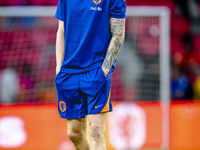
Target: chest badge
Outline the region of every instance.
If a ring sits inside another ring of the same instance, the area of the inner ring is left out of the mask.
[[[102,0],[93,0],[93,1],[96,5],[102,2],[100,1]]]

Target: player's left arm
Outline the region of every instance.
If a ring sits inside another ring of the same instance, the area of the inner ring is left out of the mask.
[[[125,34],[125,18],[112,18],[111,16],[109,23],[110,21],[110,31],[112,36],[107,52],[105,59],[102,66],[102,69],[105,75],[107,76],[109,71],[111,68],[113,64],[116,59],[122,44],[124,40]]]

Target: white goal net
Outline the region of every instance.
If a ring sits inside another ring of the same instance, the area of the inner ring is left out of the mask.
[[[116,71],[113,73],[112,96],[113,101],[122,101],[126,100],[131,101],[135,100],[142,101],[169,100],[169,13],[166,8],[162,7],[128,7],[126,23],[126,37],[118,57]],[[57,25],[57,21],[53,16],[55,11],[55,7],[2,7],[0,13],[0,48],[1,54],[0,71],[14,68],[19,77],[19,86],[22,91],[14,101],[36,101],[41,98],[45,99],[52,98],[47,96],[49,94],[45,94],[53,85],[55,65],[55,44]],[[25,73],[28,77],[23,77]]]
[[[0,69],[1,75],[0,82],[1,94],[0,102],[50,102],[55,101],[56,96],[54,88],[55,68],[55,47],[56,33],[58,24],[57,20],[53,16],[56,7],[2,7],[0,13]],[[13,80],[14,82],[15,88],[13,88]]]
[[[118,57],[117,64],[117,70],[121,73],[119,79],[115,80],[119,87],[123,87],[121,91],[124,95],[120,97],[120,100],[124,99],[130,101],[136,100],[139,101],[151,101],[160,100],[169,101],[169,14],[168,10],[163,7],[129,7],[127,11],[126,28],[126,37],[122,48]],[[121,84],[121,86],[118,85]]]

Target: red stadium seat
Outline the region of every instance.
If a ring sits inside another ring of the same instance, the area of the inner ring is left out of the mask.
[[[0,0],[0,6],[8,6],[9,4],[7,0]]]
[[[38,5],[36,6],[45,5],[49,5],[48,1],[46,4],[46,0],[29,0],[29,4],[32,5]]]
[[[6,0],[8,1],[8,5],[11,6],[20,5],[24,5],[25,4],[24,0]]]
[[[30,5],[40,5],[38,6],[43,5],[45,6],[46,5],[57,5],[58,4],[58,0],[29,0]]]
[[[177,53],[185,54],[184,53],[184,43],[180,41],[182,40],[176,38],[172,38],[171,41],[171,55],[173,56]]]
[[[193,41],[193,47],[195,52],[199,53],[200,51],[200,35],[196,35],[198,36],[194,36]]]
[[[148,0],[126,0],[127,7],[128,6],[135,5],[139,6],[137,5],[144,5],[142,6],[147,5],[151,5],[152,2]]]
[[[51,5],[57,5],[58,4],[58,0],[51,0]]]
[[[189,33],[190,29],[190,25],[189,21],[185,18],[181,16],[175,16],[175,14],[172,18],[171,26],[172,34],[180,35],[181,36],[185,34]]]

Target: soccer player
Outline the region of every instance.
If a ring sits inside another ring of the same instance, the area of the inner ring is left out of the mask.
[[[119,51],[124,39],[125,33],[125,23],[126,11],[125,0],[59,0],[57,10],[55,16],[59,21],[59,25],[57,33],[56,48],[56,73],[57,75],[55,80],[58,94],[58,109],[60,117],[67,119],[67,134],[69,138],[73,143],[75,150],[106,150],[105,135],[105,125],[107,112],[112,111],[111,98],[110,100],[111,75],[115,67],[116,59]],[[89,133],[91,141],[91,145],[88,141],[86,134],[87,117],[89,122]]]

